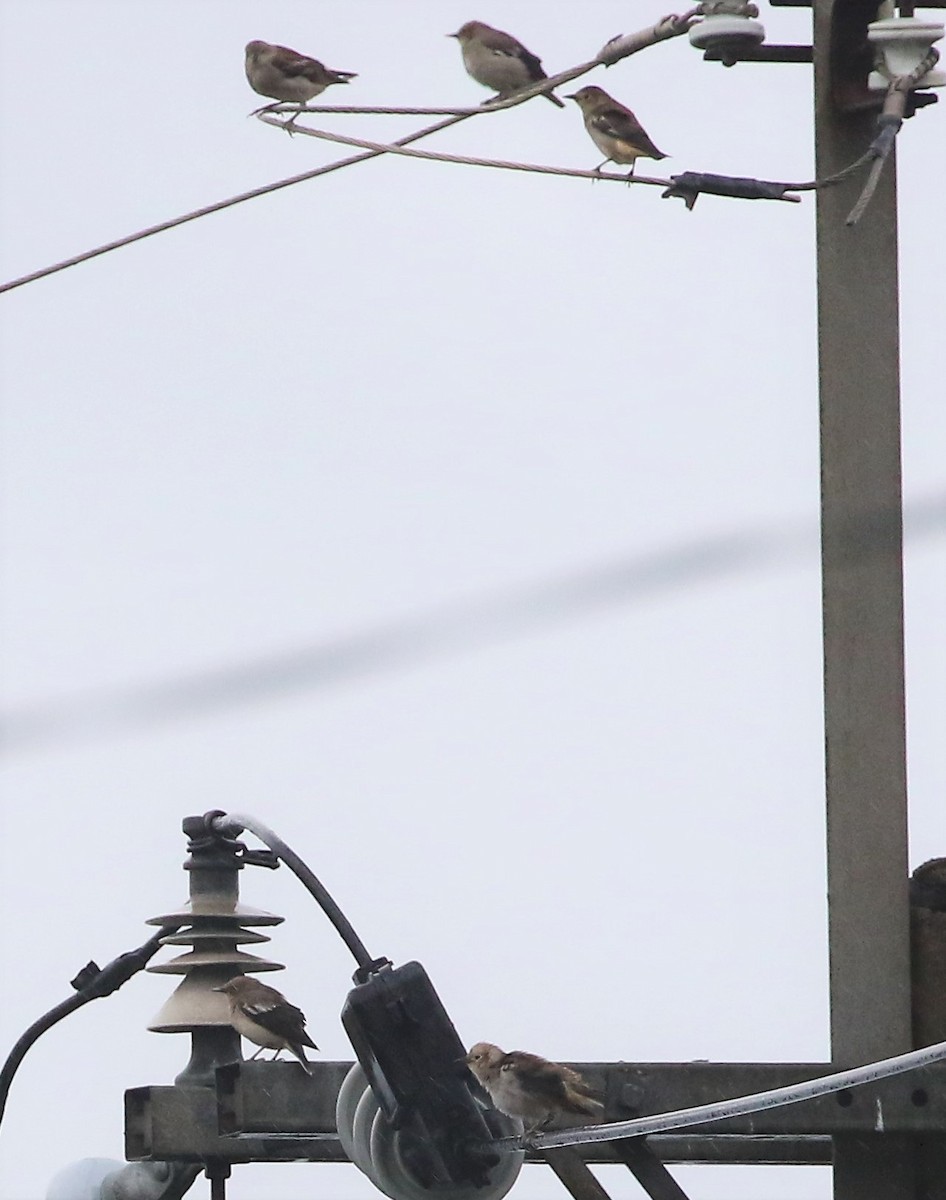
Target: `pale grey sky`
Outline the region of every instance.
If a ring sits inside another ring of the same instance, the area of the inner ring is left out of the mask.
[[[68,981],[90,956],[102,962],[148,936],[143,922],[184,897],[182,816],[216,807],[255,813],[290,842],[325,880],[374,952],[425,963],[462,1036],[574,1060],[811,1060],[827,1058],[813,198],[795,206],[701,198],[692,214],[654,190],[385,159],[215,215],[2,297],[3,706],[13,737],[3,765],[3,956],[15,984],[0,1015],[2,1046],[69,992]],[[366,104],[472,104],[484,97],[443,35],[474,16],[517,34],[554,72],[592,56],[610,36],[652,23],[665,10],[645,3],[381,2],[9,0],[2,4],[2,278],[7,279],[181,212],[342,156],[335,148],[245,119],[258,100],[243,78],[243,44],[253,37],[284,43],[359,75],[343,99]],[[188,1058],[188,1039],[145,1031],[174,980],[145,975],[47,1034],[20,1068],[0,1137],[0,1200],[39,1200],[57,1169],[83,1156],[121,1156],[123,1089],[170,1082]],[[708,64],[681,38],[591,77],[635,110],[669,160],[658,167],[802,180],[813,174],[809,67]],[[569,579],[770,534],[773,553],[686,576],[494,635],[474,622],[467,644],[168,720],[118,720],[115,698],[358,639],[435,612],[444,618]],[[943,106],[907,122],[900,139],[905,491],[909,507],[943,503]],[[944,853],[942,527],[908,523],[907,579],[912,862]],[[327,1059],[352,1057],[338,1018],[352,969],[346,951],[289,873],[243,873],[245,901],[287,916],[267,951],[289,968],[274,981],[302,1006]],[[424,147],[585,168],[599,161],[577,114],[539,101],[459,126]],[[692,1200],[819,1200],[829,1193],[824,1170],[678,1169]],[[357,1200],[375,1193],[353,1167],[237,1168],[230,1200]],[[410,132],[422,119],[337,117],[325,126],[381,140]],[[763,8],[770,41],[808,41],[808,13]],[[565,1194],[544,1169],[524,1170],[518,1200],[552,1200]],[[621,1195],[631,1181],[604,1173]]]

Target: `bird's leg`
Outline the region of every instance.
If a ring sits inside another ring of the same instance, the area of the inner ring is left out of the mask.
[[[280,101],[275,101],[277,102],[262,106],[252,111],[248,116],[257,116],[265,112],[270,112],[277,107]]]
[[[611,159],[606,158],[603,162],[597,165],[594,169],[594,173],[600,176],[603,167],[607,166]],[[596,182],[597,180],[592,179],[592,182]]]
[[[258,1047],[254,1054],[251,1057],[249,1061],[254,1061],[258,1056],[258,1055],[262,1053],[262,1047]]]
[[[304,105],[300,105],[294,113],[290,117],[288,121],[284,123],[283,127],[290,136],[291,137],[294,132],[294,124],[300,114],[306,110]]]
[[[634,177],[634,172],[636,164],[636,158],[632,160],[630,168],[627,177],[628,184],[630,184]]]
[[[524,1130],[524,1136],[531,1139],[545,1131],[552,1122],[556,1113],[552,1111],[548,1111],[544,1118],[528,1128]]]

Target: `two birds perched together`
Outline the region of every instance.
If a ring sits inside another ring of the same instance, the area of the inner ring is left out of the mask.
[[[485,1090],[496,1108],[507,1115],[521,1119],[529,1132],[540,1130],[559,1118],[581,1118],[592,1121],[599,1120],[604,1107],[578,1072],[530,1053],[519,1051],[505,1053],[492,1043],[476,1043],[462,1060]],[[305,1015],[279,991],[248,976],[239,975],[214,990],[227,996],[231,1023],[237,1032],[258,1047],[253,1059],[264,1049],[273,1049],[275,1058],[283,1050],[292,1053],[310,1075],[311,1068],[302,1047],[318,1048],[305,1031]]]
[[[540,60],[511,35],[476,20],[463,25],[453,36],[459,41],[464,65],[469,75],[477,82],[496,91],[500,99],[548,78]],[[653,143],[632,111],[612,98],[601,88],[588,86],[566,97],[575,101],[582,111],[586,130],[608,161],[631,165],[631,169],[639,156],[659,160],[666,157]],[[566,107],[551,91],[545,96],[559,107]]]
[[[495,91],[501,99],[548,78],[539,58],[511,35],[478,21],[468,21],[450,36],[459,42],[465,69],[476,82]],[[333,84],[347,83],[356,76],[351,72],[331,70],[318,61],[285,47],[256,40],[246,46],[246,75],[251,87],[261,95],[283,102],[305,104]],[[567,97],[577,103],[582,111],[587,132],[606,159],[596,170],[610,161],[631,166],[631,175],[638,157],[647,157],[657,160],[667,157],[653,143],[632,111],[598,87],[588,86]],[[560,99],[548,91],[545,98],[560,108],[565,107]],[[294,114],[287,124],[290,129],[298,114]]]

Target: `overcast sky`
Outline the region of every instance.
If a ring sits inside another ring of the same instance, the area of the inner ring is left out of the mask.
[[[91,956],[102,963],[148,936],[143,921],[184,899],[182,816],[215,808],[251,812],[281,833],[324,879],[374,953],[425,963],[462,1037],[574,1060],[825,1060],[828,1056],[813,198],[797,205],[701,199],[692,213],[652,189],[398,160],[370,162],[198,221],[2,296],[3,636],[3,961],[12,980],[0,1017],[2,1046],[70,992],[68,981]],[[363,104],[464,105],[484,99],[444,35],[474,16],[515,33],[555,72],[593,56],[607,39],[663,16],[660,4],[592,3],[324,0],[7,0],[2,5],[2,279],[8,279],[158,221],[331,160],[345,151],[246,119],[260,101],[243,78],[243,45],[254,37],[287,44],[359,77],[324,98]],[[900,136],[907,619],[912,865],[945,851],[943,476],[943,106],[923,110]],[[28,1056],[13,1087],[0,1140],[1,1200],[40,1200],[54,1171],[80,1157],[121,1156],[123,1089],[171,1082],[188,1057],[188,1039],[145,1031],[175,980],[146,975],[59,1025]],[[644,173],[693,169],[789,180],[813,175],[810,67],[708,64],[681,38],[589,77],[629,104],[670,159]],[[274,982],[302,1006],[326,1059],[352,1057],[338,1018],[353,966],[337,937],[289,872],[243,872],[244,900],[287,917],[264,951],[288,967]],[[589,169],[600,160],[575,111],[537,101],[433,137],[424,147]],[[819,1200],[830,1193],[826,1169],[674,1168],[692,1200]],[[229,1185],[230,1200],[361,1200],[375,1193],[354,1167],[238,1167]],[[381,141],[411,132],[423,118],[334,117],[325,126]],[[809,41],[808,13],[764,9],[770,41]],[[565,1194],[546,1169],[528,1167],[516,1187],[518,1200],[552,1200]],[[619,1196],[635,1190],[614,1168],[602,1176]]]

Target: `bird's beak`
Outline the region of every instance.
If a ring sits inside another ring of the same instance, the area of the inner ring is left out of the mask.
[[[457,1063],[462,1063],[469,1066],[469,1055],[464,1055],[456,1060]]]
[[[565,94],[564,98],[569,99],[576,100],[577,102],[577,95],[575,94]]]
[[[216,992],[224,992],[226,985],[216,986],[211,988],[210,990]]]
[[[457,38],[459,37],[459,33],[450,33],[446,35],[444,35],[450,38]]]

